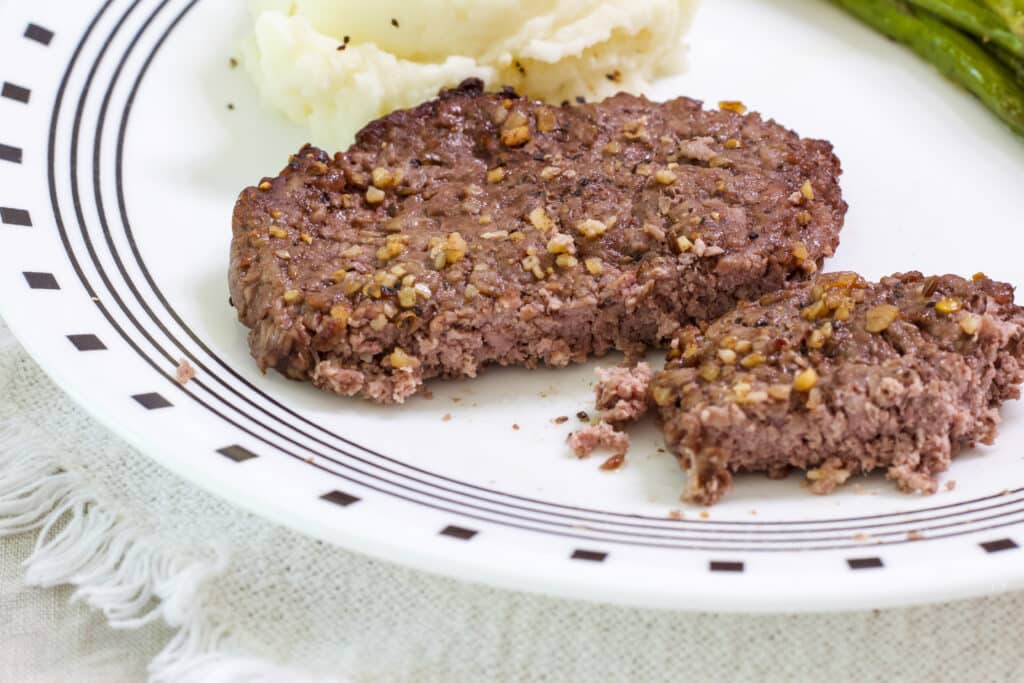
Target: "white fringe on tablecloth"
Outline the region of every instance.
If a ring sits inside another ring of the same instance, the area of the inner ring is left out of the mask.
[[[82,600],[104,614],[113,628],[134,629],[159,619],[178,631],[148,668],[154,683],[232,683],[238,681],[268,682],[314,680],[261,659],[224,653],[219,649],[229,629],[215,621],[203,598],[211,579],[228,568],[228,552],[217,544],[201,550],[169,548],[141,525],[132,522],[81,473],[65,467],[48,436],[13,410],[5,395],[10,375],[0,366],[0,537],[36,531],[37,538],[33,554],[25,561],[25,581],[28,586],[49,587],[68,584],[75,587],[72,600]]]

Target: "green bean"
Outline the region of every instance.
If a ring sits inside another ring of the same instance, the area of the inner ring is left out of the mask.
[[[973,0],[905,0],[934,14],[951,24],[979,38],[985,43],[992,42],[1019,56],[1024,58],[1024,38],[1010,30],[1001,17]]]
[[[1011,73],[976,42],[927,13],[912,8],[896,0],[832,0],[838,5],[871,26],[893,39],[906,45],[937,67],[943,74],[966,88],[980,99],[1018,134],[1024,135],[1024,89],[1015,82]]]
[[[1020,37],[1024,38],[1024,2],[1021,0],[984,0],[986,5],[995,13],[1001,17],[1012,31]]]
[[[1013,72],[1020,84],[1024,84],[1024,60],[998,46],[993,45],[989,45],[988,50]]]

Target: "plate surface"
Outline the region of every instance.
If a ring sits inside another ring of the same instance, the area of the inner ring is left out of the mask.
[[[433,383],[434,397],[387,409],[331,396],[256,370],[227,297],[226,274],[232,205],[239,189],[277,171],[306,137],[259,106],[241,69],[229,69],[229,56],[245,25],[243,3],[208,0],[43,1],[11,4],[0,22],[0,207],[0,312],[47,372],[82,406],[161,465],[248,510],[344,547],[433,572],[510,588],[632,605],[735,611],[793,611],[877,607],[977,595],[1024,586],[1024,412],[1007,405],[999,444],[960,456],[947,476],[958,486],[929,497],[901,495],[881,478],[868,478],[829,497],[812,497],[797,482],[740,477],[734,492],[708,513],[678,503],[684,476],[663,452],[654,423],[637,426],[628,466],[615,474],[597,471],[598,460],[576,461],[563,446],[578,411],[590,409],[593,364],[558,371],[492,370],[473,382]],[[691,72],[648,93],[657,99],[685,93],[705,100],[740,99],[806,135],[831,139],[846,169],[842,184],[851,208],[834,268],[854,268],[871,277],[902,270],[988,274],[1021,285],[1024,206],[1024,144],[926,65],[819,0],[705,2],[694,28]],[[173,380],[182,357],[199,371],[184,388]]]

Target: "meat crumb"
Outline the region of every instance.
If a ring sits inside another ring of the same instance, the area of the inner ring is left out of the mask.
[[[598,423],[600,424],[585,427],[568,435],[567,443],[578,458],[586,458],[598,448],[603,447],[610,448],[615,455],[625,456],[629,446],[629,438],[627,434],[616,431],[609,423]]]
[[[555,424],[563,424],[569,420],[568,416],[559,416],[554,418],[553,417],[552,422]]]
[[[621,425],[636,420],[646,413],[649,406],[648,389],[655,374],[647,363],[641,362],[632,368],[616,367],[606,368],[600,367],[595,370],[598,380],[595,386],[595,404],[605,421],[614,425]]]
[[[870,536],[866,534],[862,533],[855,534],[853,538],[855,541],[864,542],[870,540]]]
[[[684,514],[681,510],[673,509],[668,512],[668,518],[675,520],[682,520],[686,518]]]
[[[952,491],[956,488],[957,482],[956,480],[950,480],[945,483],[945,489],[948,491]]]
[[[590,418],[587,412],[582,410],[576,413],[576,417],[582,422],[588,422]]]
[[[520,427],[517,423],[513,423],[512,428],[513,430],[517,431],[521,428]]]
[[[606,459],[598,468],[604,471],[614,471],[619,469],[625,462],[625,453],[617,453]]]
[[[453,416],[449,413],[447,413],[441,417],[442,421],[447,422],[451,420]]]
[[[921,532],[915,531],[911,531],[906,534],[906,540],[913,541],[921,540],[925,537]]]
[[[176,371],[176,379],[179,384],[185,385],[196,376],[196,371],[186,359],[181,359]]]

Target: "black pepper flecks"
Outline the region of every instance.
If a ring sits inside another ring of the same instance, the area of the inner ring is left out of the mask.
[[[229,64],[230,68],[234,69],[235,67],[236,69],[239,64],[239,63],[237,59],[233,57],[232,56],[229,60]]]
[[[227,105],[227,109],[232,111],[235,109],[235,105],[232,103],[228,103]]]
[[[586,99],[583,95],[579,95],[575,97],[575,101],[579,104],[584,104],[586,103]]]
[[[391,21],[391,25],[396,28],[399,28],[399,23],[397,19],[392,17]]]

